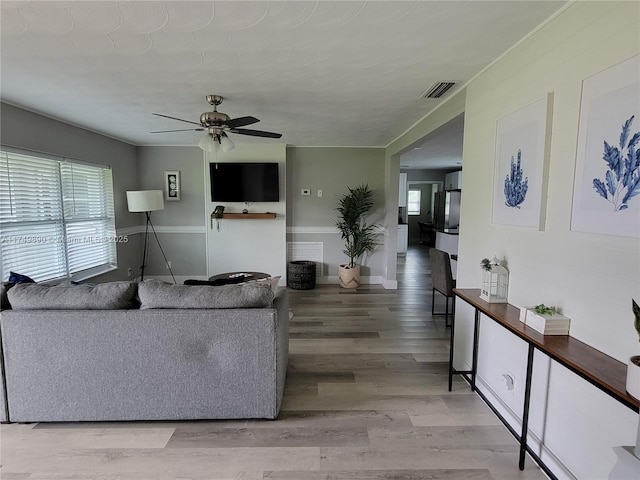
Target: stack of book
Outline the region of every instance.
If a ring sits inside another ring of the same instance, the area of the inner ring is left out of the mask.
[[[570,318],[567,317],[558,313],[548,314],[537,314],[533,309],[536,307],[521,307],[519,319],[529,327],[545,335],[568,335],[570,326]]]

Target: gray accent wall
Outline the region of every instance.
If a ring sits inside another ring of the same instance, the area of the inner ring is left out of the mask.
[[[338,197],[348,191],[347,187],[354,187],[365,182],[375,193],[375,208],[369,220],[381,225],[380,243],[385,243],[385,209],[384,160],[384,148],[314,147],[287,147],[287,190],[288,194],[287,211],[287,242],[323,242],[323,277],[337,277],[339,265],[346,262],[346,257],[342,251],[344,246],[335,224],[337,212]],[[384,248],[382,244],[370,257],[364,259],[361,275],[365,277],[384,277]],[[311,189],[310,195],[306,196],[301,194],[302,189]],[[318,197],[318,190],[322,190],[322,197]]]
[[[164,171],[175,170],[180,171],[180,201],[165,201],[164,210],[153,212],[151,218],[161,245],[168,260],[171,261],[173,273],[178,276],[201,277],[206,276],[206,246],[205,197],[204,156],[202,150],[197,147],[173,146],[146,146],[137,148],[139,179],[138,189],[143,190],[159,189],[164,191]],[[155,238],[151,237],[151,243],[145,275],[164,276],[170,275]],[[136,219],[137,225],[145,225],[145,214],[128,214]],[[139,254],[142,259],[143,237],[141,233]]]
[[[4,103],[0,103],[0,140],[2,145],[37,152],[49,154],[92,163],[111,166],[113,179],[116,229],[120,229],[137,225],[137,220],[128,213],[125,195],[126,190],[136,189],[138,174],[135,146],[50,118]],[[118,243],[117,250],[119,270],[93,278],[97,281],[106,281],[126,279],[126,266],[132,263],[137,263],[137,239],[131,239],[126,243]]]

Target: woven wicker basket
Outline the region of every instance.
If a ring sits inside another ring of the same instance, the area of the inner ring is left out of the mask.
[[[316,266],[315,262],[309,261],[292,261],[288,263],[287,278],[287,286],[290,288],[300,290],[306,290],[315,288],[316,278]]]

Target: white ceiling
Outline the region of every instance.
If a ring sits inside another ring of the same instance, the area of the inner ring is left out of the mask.
[[[232,135],[234,143],[278,142],[309,146],[386,146],[442,101],[420,98],[437,81],[465,82],[559,9],[565,1],[469,1],[269,2],[151,1],[97,1],[1,2],[1,99],[6,102],[137,145],[196,145],[203,132],[149,133],[158,130],[189,128],[188,124],[151,115],[156,112],[197,122],[202,112],[212,110],[204,99],[208,93],[226,97],[219,110],[233,117],[252,115],[262,120],[249,128],[283,133],[281,141]]]
[[[402,170],[413,169],[452,170],[462,168],[463,152],[464,115],[463,113],[429,134],[410,150],[402,154],[400,158],[400,166]]]

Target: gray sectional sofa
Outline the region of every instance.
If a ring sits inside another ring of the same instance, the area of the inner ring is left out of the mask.
[[[276,419],[281,405],[288,359],[289,306],[286,289],[273,292],[269,283],[251,283],[216,287],[173,285],[146,280],[140,284],[121,282],[91,286],[53,286],[19,284],[7,290],[6,295],[11,308],[0,312],[4,395],[0,395],[4,421],[25,422],[159,420],[256,418]]]

